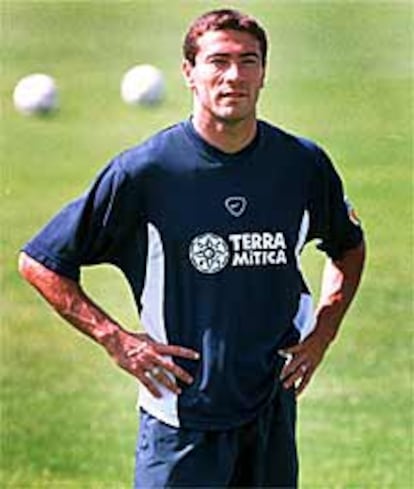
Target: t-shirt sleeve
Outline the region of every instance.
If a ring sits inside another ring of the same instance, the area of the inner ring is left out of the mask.
[[[116,158],[101,172],[86,193],[66,206],[46,224],[42,230],[23,247],[23,251],[50,269],[73,280],[79,280],[81,266],[105,263],[118,264],[123,241],[128,232],[131,233],[131,227],[138,226],[140,220],[139,197],[131,190],[131,182]]]
[[[310,227],[308,235],[308,241],[314,239],[319,240],[318,248],[323,251],[333,260],[340,259],[346,250],[356,247],[363,240],[363,231],[350,203],[344,195],[343,186],[340,178],[328,156],[319,148],[316,151],[316,171],[312,180],[309,205],[310,215]]]

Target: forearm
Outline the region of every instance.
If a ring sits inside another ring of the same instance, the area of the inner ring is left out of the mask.
[[[191,385],[193,379],[187,372],[173,362],[170,357],[175,356],[195,360],[199,359],[199,354],[190,349],[175,345],[165,345],[154,342],[147,334],[129,332],[124,329],[88,297],[77,283],[48,269],[22,252],[19,258],[19,270],[22,276],[33,286],[37,289],[40,293],[60,315],[80,331],[104,347],[110,355],[120,367],[141,381],[155,397],[161,397],[160,384],[176,394],[181,394],[181,388],[177,385],[175,378]],[[151,373],[157,371],[157,385]]]
[[[113,319],[91,300],[77,283],[50,270],[27,255],[22,253],[19,258],[19,270],[21,274],[46,300],[57,312],[61,316],[81,332],[88,336],[101,345],[106,346],[110,343],[112,338],[122,329]]]
[[[365,259],[365,246],[362,242],[358,247],[347,251],[340,260],[334,261],[328,260],[324,268],[320,298],[316,313],[316,324],[313,332],[301,342],[294,346],[285,349],[282,353],[291,355],[290,359],[283,368],[280,376],[286,390],[296,385],[295,390],[298,396],[304,390],[310,381],[316,369],[322,360],[329,345],[335,338],[342,320],[354,297],[359,285]]]
[[[322,280],[321,294],[318,306],[316,312],[316,324],[315,333],[327,344],[331,343],[334,339],[344,316],[350,305],[355,295],[359,285],[363,269],[365,258],[365,246],[362,242],[358,247],[347,251],[343,257],[339,260],[335,261],[328,260],[325,265]]]

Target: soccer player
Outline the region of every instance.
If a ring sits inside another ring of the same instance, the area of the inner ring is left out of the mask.
[[[140,432],[136,454],[135,487],[145,489],[171,487],[297,487],[298,464],[295,437],[296,397],[307,386],[333,339],[358,287],[364,260],[363,232],[344,197],[341,181],[326,153],[314,143],[285,132],[256,117],[256,104],[265,79],[267,41],[265,32],[255,20],[235,10],[220,10],[207,13],[193,22],[184,40],[183,74],[194,98],[192,116],[113,158],[85,194],[61,210],[24,248],[20,258],[20,272],[68,322],[103,346],[116,363],[140,381]],[[134,295],[145,333],[127,331],[86,295],[79,282],[81,267],[105,262],[115,265],[124,273]],[[300,252],[313,239],[327,256],[319,302],[315,309],[300,268]]]

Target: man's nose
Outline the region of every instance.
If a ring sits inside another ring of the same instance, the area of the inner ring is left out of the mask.
[[[229,80],[236,80],[240,78],[241,72],[239,63],[235,62],[230,62],[225,72],[225,78]]]

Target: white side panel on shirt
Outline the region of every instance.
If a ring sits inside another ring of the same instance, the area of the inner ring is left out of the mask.
[[[298,310],[293,321],[296,329],[300,332],[300,341],[303,341],[313,330],[315,326],[314,311],[312,296],[307,293],[302,293],[300,298]],[[295,252],[298,266],[301,270],[300,259],[300,254],[304,246],[305,245],[310,223],[309,212],[305,209],[302,219],[301,225],[299,230],[297,243],[295,248]]]
[[[165,259],[163,246],[160,234],[156,227],[152,223],[148,223],[147,227],[148,233],[148,246],[145,282],[142,295],[142,301],[141,322],[147,334],[156,341],[162,343],[167,344],[167,339],[164,315],[165,271]],[[158,419],[172,426],[179,427],[179,422],[177,408],[177,395],[173,393],[158,383],[157,387],[162,394],[162,398],[155,398],[144,386],[140,386],[139,400],[138,405]]]
[[[310,294],[303,293],[300,298],[298,310],[293,321],[296,329],[300,332],[300,341],[303,341],[313,330],[315,326],[314,311],[313,302],[312,298]]]
[[[295,253],[298,264],[298,268],[300,269],[300,254],[306,242],[307,235],[309,230],[310,222],[309,212],[305,209],[302,219],[298,234],[298,237],[295,249]]]

